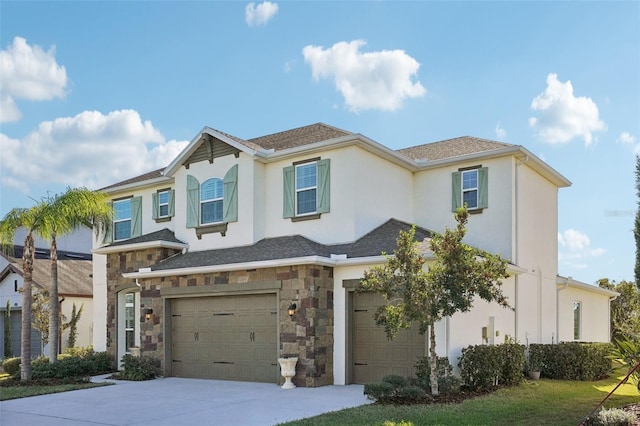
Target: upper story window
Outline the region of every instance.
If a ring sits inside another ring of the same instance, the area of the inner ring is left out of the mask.
[[[110,233],[105,237],[105,242],[124,240],[141,235],[142,225],[142,218],[141,197],[137,196],[113,201],[112,204],[114,212],[113,226]]]
[[[283,217],[294,220],[311,219],[319,218],[321,213],[328,213],[330,209],[330,159],[312,159],[296,163],[283,169]]]
[[[201,224],[206,224],[219,223],[223,221],[223,201],[224,197],[223,182],[220,178],[212,178],[202,182],[200,193],[200,219]]]
[[[466,204],[467,208],[470,212],[482,212],[483,209],[488,207],[488,168],[477,166],[469,168],[462,169],[452,174],[452,209],[454,212],[460,207]]]
[[[174,200],[174,190],[170,189],[162,189],[152,194],[152,218],[158,222],[162,222],[171,220],[175,213]]]
[[[114,213],[114,241],[130,238],[131,234],[131,199],[127,199],[125,200],[116,201],[113,203]]]
[[[234,165],[228,170],[223,179],[215,178],[208,178],[201,185],[197,178],[191,175],[187,175],[187,224],[187,228],[196,228],[196,235],[200,238],[204,233],[219,232],[223,235],[226,231],[226,224],[238,221],[238,166]]]
[[[315,162],[303,164],[295,166],[296,215],[302,215],[316,213],[317,197],[317,163]]]
[[[462,198],[463,204],[466,204],[468,209],[474,209],[478,207],[478,169],[474,170],[462,171]]]

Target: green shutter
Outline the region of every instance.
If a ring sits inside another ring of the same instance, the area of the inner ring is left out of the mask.
[[[295,216],[295,188],[294,184],[295,176],[295,171],[294,166],[288,166],[283,169],[283,218],[291,218]]]
[[[159,199],[157,191],[156,193],[152,193],[152,219],[156,220],[159,216]]]
[[[462,184],[461,177],[462,173],[460,171],[452,173],[452,212],[456,212],[458,208],[462,207]]]
[[[324,159],[322,160],[318,160],[317,165],[318,189],[318,198],[317,213],[328,213],[330,210],[330,159]]]
[[[175,191],[173,190],[169,190],[168,193],[168,216],[172,218],[175,214]]]
[[[113,224],[113,217],[111,221],[111,222],[106,224],[105,226],[103,243],[106,244],[111,243],[113,240],[114,225]],[[108,209],[112,212],[113,212],[113,202],[109,201],[110,202],[107,202]]]
[[[234,222],[238,220],[238,201],[237,188],[238,166],[234,164],[225,175],[223,181],[223,222]]]
[[[187,222],[186,224],[187,228],[194,228],[199,225],[199,221],[200,185],[197,179],[191,175],[187,175]]]
[[[488,208],[488,168],[483,167],[478,170],[478,208]]]
[[[142,206],[141,197],[133,197],[131,200],[131,238],[141,236],[142,234]]]

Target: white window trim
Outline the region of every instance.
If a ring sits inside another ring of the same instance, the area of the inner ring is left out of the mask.
[[[464,205],[465,199],[465,193],[475,191],[476,193],[476,207],[468,207],[468,210],[475,210],[480,208],[479,206],[480,202],[479,198],[479,174],[478,169],[474,169],[470,170],[463,170],[461,173],[461,205]],[[464,181],[465,174],[470,173],[476,173],[476,186],[471,188],[464,188]]]
[[[169,217],[169,190],[158,191],[158,218],[165,218]],[[161,197],[161,194],[166,194],[167,200],[164,204],[160,201]],[[161,215],[162,207],[162,206],[166,206],[167,213],[163,215],[162,213]]]
[[[299,164],[295,165],[294,170],[294,195],[295,217],[302,217],[317,214],[318,206],[318,170],[317,161],[312,161]],[[298,168],[311,165],[311,164],[315,164],[315,178],[316,184],[313,186],[306,187],[299,189],[297,184]],[[299,213],[298,204],[298,193],[313,190],[315,189],[316,196],[316,203],[315,210],[310,212],[304,213]]]
[[[113,229],[113,241],[120,241],[128,239],[131,237],[131,233],[132,231],[131,226],[133,226],[131,206],[131,198],[126,198],[128,199],[116,200],[118,201],[113,201],[113,207],[115,212],[115,208],[116,204],[125,202],[129,202],[130,204],[130,215],[128,218],[122,219],[116,219],[114,216],[113,224],[114,228]],[[116,239],[116,223],[126,222],[127,221],[131,222],[130,231],[128,236],[124,238]]]
[[[220,221],[210,222],[203,222],[202,206],[206,203],[210,203],[214,202],[219,201],[224,203],[224,187],[223,180],[219,178],[209,178],[204,181],[200,185],[200,193],[203,194],[202,187],[208,180],[216,179],[220,181],[223,189],[222,193],[222,197],[219,197],[203,200],[201,195],[200,199],[199,208],[199,222],[201,226],[205,226],[210,225],[224,223],[224,211],[223,216]]]

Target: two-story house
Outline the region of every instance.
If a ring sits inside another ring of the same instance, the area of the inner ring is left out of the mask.
[[[410,329],[390,343],[371,318],[380,301],[375,295],[353,292],[365,270],[386,260],[381,252],[393,253],[398,232],[416,223],[420,240],[455,224],[452,212],[465,202],[472,213],[465,242],[510,259],[510,276],[503,285],[514,311],[478,301],[472,311],[445,319],[437,325],[437,350],[455,364],[463,346],[499,342],[509,335],[524,343],[574,340],[575,335],[562,335],[559,316],[557,265],[557,190],[571,185],[567,179],[523,147],[468,136],[394,151],[364,136],[320,123],[247,140],[205,127],[167,167],[103,188],[113,202],[115,217],[111,232],[94,250],[94,347],[111,353],[118,359],[138,346],[142,354],[159,357],[165,374],[172,376],[277,382],[279,356],[297,356],[299,360],[294,383],[302,387],[375,381],[388,373],[411,374],[417,356],[427,353],[425,337]],[[608,317],[583,316],[579,328],[589,332],[583,321],[606,322]],[[579,336],[579,340],[609,340],[608,333]],[[597,299],[608,308],[609,293],[597,293]]]

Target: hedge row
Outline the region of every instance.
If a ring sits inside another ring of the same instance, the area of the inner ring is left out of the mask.
[[[471,390],[481,390],[503,385],[515,385],[520,383],[523,378],[523,372],[525,361],[525,347],[521,344],[507,343],[506,344],[491,346],[485,345],[469,346],[463,349],[459,364],[463,383]]]
[[[56,363],[50,364],[48,357],[40,356],[32,361],[32,373],[31,377],[34,379],[45,378],[52,378],[59,379],[88,376],[106,373],[113,371],[112,362],[112,358],[105,352],[95,352],[90,348],[83,348],[81,349],[70,349],[63,354],[59,355]],[[18,376],[20,373],[21,357],[7,358],[2,365],[4,371],[12,376]]]
[[[539,366],[542,377],[554,379],[592,381],[608,377],[611,371],[611,361],[606,358],[614,347],[607,343],[590,343],[566,342],[558,344],[529,344],[529,359],[532,364]]]

